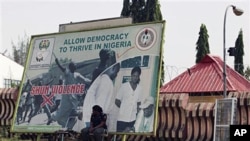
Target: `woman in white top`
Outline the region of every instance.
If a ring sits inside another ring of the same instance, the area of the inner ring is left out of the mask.
[[[133,68],[131,72],[131,79],[130,81],[123,84],[122,85],[117,94],[115,102],[116,106],[120,108],[119,111],[119,113],[117,119],[117,132],[122,132],[130,130],[132,128],[133,128],[136,118],[136,116],[138,112],[139,106],[141,103],[141,99],[142,89],[139,84],[140,80],[141,70],[141,68],[137,66]]]

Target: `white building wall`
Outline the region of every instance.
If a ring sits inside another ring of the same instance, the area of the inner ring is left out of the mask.
[[[4,88],[5,87],[4,84],[4,79],[21,80],[22,78],[24,67],[17,63],[7,57],[2,55],[1,53],[0,55],[0,68],[1,66],[0,71],[0,88]]]

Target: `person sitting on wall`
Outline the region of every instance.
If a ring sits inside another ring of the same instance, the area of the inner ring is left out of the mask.
[[[107,115],[103,113],[102,108],[98,105],[94,105],[92,108],[92,113],[90,122],[90,126],[82,129],[81,132],[81,139],[83,139],[83,141],[89,141],[89,134],[92,133],[93,133],[95,140],[96,141],[100,141],[102,140],[102,136],[101,136],[105,131],[107,128],[106,122],[107,118]]]

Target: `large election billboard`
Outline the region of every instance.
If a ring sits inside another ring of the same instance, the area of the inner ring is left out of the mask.
[[[156,22],[140,24],[134,24],[123,26],[90,30],[36,35],[32,36],[31,41],[28,58],[26,64],[20,89],[13,123],[11,128],[12,132],[34,132],[38,133],[50,132],[54,132],[58,130],[73,130],[78,132],[82,129],[90,125],[90,119],[93,105],[98,105],[102,107],[103,111],[107,116],[107,123],[108,131],[120,134],[151,134],[156,132],[157,101],[159,92],[159,81],[162,56],[162,40],[165,21],[161,22]]]

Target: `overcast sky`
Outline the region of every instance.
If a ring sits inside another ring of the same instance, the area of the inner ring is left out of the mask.
[[[210,50],[212,55],[217,55],[223,58],[223,26],[224,16],[227,6],[234,5],[245,11],[242,16],[235,16],[232,11],[232,8],[228,9],[226,23],[226,47],[233,47],[241,28],[243,31],[244,51],[245,49],[244,63],[245,67],[250,66],[249,27],[249,11],[250,5],[249,0],[159,0],[163,17],[166,22],[164,41],[165,40],[164,46],[165,78],[167,82],[185,70],[195,65],[196,45],[199,36],[199,32],[201,24],[205,24],[208,30]],[[0,0],[0,22],[0,51],[2,54],[7,48],[7,54],[12,54],[12,50],[11,41],[17,44],[19,37],[23,38],[25,34],[29,37],[33,35],[52,33],[58,32],[59,24],[63,24],[71,22],[76,22],[101,19],[119,17],[123,6],[123,0],[40,0]],[[233,64],[234,58],[227,55],[226,63],[233,68]]]

